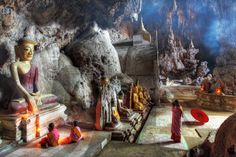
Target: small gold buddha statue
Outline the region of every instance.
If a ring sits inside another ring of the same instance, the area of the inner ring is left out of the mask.
[[[142,86],[138,86],[136,87],[140,90],[137,91],[139,91],[138,96],[139,94],[139,101],[143,103],[142,104],[146,106],[147,104],[148,106],[148,101],[145,99],[143,91],[143,87]]]
[[[151,102],[151,97],[147,89],[145,87],[143,90],[144,98],[149,102]]]
[[[118,110],[120,115],[126,117],[126,118],[130,117],[133,113],[133,111],[132,110],[127,108],[124,104],[124,96],[123,92],[120,91],[118,94]]]
[[[139,90],[137,86],[135,86],[133,90],[133,108],[136,110],[143,111],[144,110],[144,106],[142,102],[140,102],[139,97]]]

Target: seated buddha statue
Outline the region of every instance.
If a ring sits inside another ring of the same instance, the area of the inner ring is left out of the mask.
[[[154,103],[153,103],[149,92],[148,89],[144,88],[143,89],[143,93],[144,97],[147,101],[150,106],[154,105]]]
[[[133,108],[136,110],[143,111],[144,109],[144,105],[139,99],[139,90],[137,86],[135,86],[133,90]]]
[[[139,91],[138,89],[139,93],[138,91],[139,98],[139,101],[143,103],[142,104],[146,106],[147,104],[148,106],[148,101],[145,99],[143,91],[143,87],[142,86],[138,86]]]
[[[143,90],[144,98],[149,102],[151,102],[151,97],[147,89],[145,87]]]
[[[16,55],[17,60],[13,63],[11,65],[11,73],[17,89],[13,95],[13,98],[11,102],[8,107],[8,110],[12,113],[24,113],[29,111],[32,112],[38,112],[38,107],[39,105],[52,103],[57,101],[57,97],[54,95],[41,95],[38,86],[38,67],[30,63],[33,57],[34,53],[34,48],[37,44],[35,41],[23,38],[24,39],[20,39],[18,43],[15,47]]]
[[[124,104],[124,96],[123,92],[119,92],[118,95],[118,111],[120,115],[126,117],[126,118],[132,116],[133,115],[133,111],[132,110],[127,108]]]

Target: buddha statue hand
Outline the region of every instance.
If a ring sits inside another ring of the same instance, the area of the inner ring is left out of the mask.
[[[28,103],[28,110],[32,112],[38,112],[38,108],[36,104],[35,98],[33,96],[29,95],[28,96],[27,94],[26,99]]]

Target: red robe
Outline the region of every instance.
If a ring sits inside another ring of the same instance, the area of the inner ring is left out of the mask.
[[[172,119],[171,134],[171,139],[172,139],[177,142],[180,142],[181,138],[181,121],[182,111],[181,107],[175,106],[176,107],[172,107]]]
[[[43,140],[42,138],[40,142],[41,146],[45,146],[46,142],[48,145],[49,146],[55,146],[59,145],[59,141],[58,143],[59,139],[59,135],[60,137],[59,132],[55,127],[52,131],[47,134],[47,137],[44,137]]]
[[[71,129],[71,130],[70,136],[71,142],[78,142],[82,140],[83,139],[81,131],[79,127],[75,127]]]

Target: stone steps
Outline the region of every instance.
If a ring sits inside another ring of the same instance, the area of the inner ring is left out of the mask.
[[[150,107],[147,107],[146,111],[141,115],[140,113],[136,113],[136,117],[129,123],[125,122],[121,122],[121,125],[119,127],[112,131],[112,140],[123,141],[131,143],[135,142],[135,141],[145,122],[148,116],[150,109]]]

